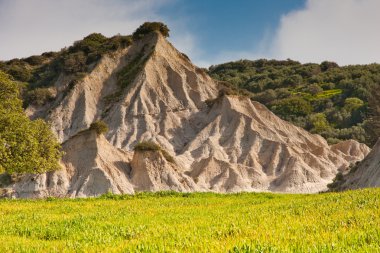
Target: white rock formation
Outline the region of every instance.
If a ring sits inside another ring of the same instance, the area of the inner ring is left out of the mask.
[[[380,138],[374,146],[370,153],[360,163],[353,167],[353,169],[344,175],[340,181],[341,182],[337,182],[336,188],[333,190],[343,190],[365,188],[376,187],[380,187]]]
[[[221,87],[202,70],[195,66],[159,34],[151,33],[128,48],[111,55],[105,55],[95,69],[69,91],[67,78],[62,75],[54,86],[58,95],[55,102],[43,108],[28,108],[27,112],[32,117],[43,117],[49,120],[67,152],[62,162],[63,170],[39,176],[32,182],[27,178],[14,187],[16,196],[94,196],[110,191],[117,193],[132,193],[136,191],[153,191],[164,190],[232,192],[243,191],[316,192],[325,190],[338,171],[344,171],[351,163],[361,160],[369,151],[368,147],[355,141],[347,141],[330,147],[321,136],[312,134],[277,117],[261,104],[244,97],[218,95]],[[131,155],[136,144],[145,140],[154,141],[176,159],[176,165],[170,164],[158,153],[138,153]],[[77,134],[98,119],[105,121],[111,129],[104,138],[87,137],[85,133]],[[125,88],[117,84],[118,71],[134,69],[135,73]]]

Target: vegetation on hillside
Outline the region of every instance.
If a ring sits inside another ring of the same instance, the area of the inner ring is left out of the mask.
[[[165,150],[159,145],[156,143],[152,141],[143,141],[141,142],[136,144],[134,148],[135,151],[143,151],[141,152],[148,151],[156,151],[161,152],[161,153],[167,161],[171,163],[175,163],[175,161],[173,157]]]
[[[104,122],[99,120],[97,121],[96,121],[92,123],[91,124],[89,129],[92,130],[94,130],[97,134],[98,135],[99,135],[107,133],[109,129],[107,124]]]
[[[22,87],[19,83],[12,81],[10,76],[0,70],[0,173],[5,172],[9,174],[16,173],[39,173],[54,170],[59,168],[58,160],[61,158],[60,146],[50,129],[49,125],[41,119],[32,121],[24,114],[22,107],[22,102],[19,96],[20,87]]]
[[[0,200],[0,252],[7,252],[183,252],[380,252],[380,229],[379,188],[339,193],[315,194],[307,195],[299,194],[242,193],[236,194],[190,193],[159,192],[155,193],[139,193],[135,195],[116,195],[108,194],[100,198],[80,199],[16,200]]]
[[[72,89],[76,83],[95,67],[103,54],[109,53],[128,46],[132,43],[132,36],[124,36],[118,35],[108,38],[98,33],[94,33],[87,36],[82,40],[76,42],[68,48],[64,48],[59,52],[50,52],[37,56],[33,56],[22,59],[15,59],[5,62],[0,62],[0,69],[13,77],[15,80],[25,82],[27,85],[23,91],[24,103],[25,108],[28,104],[42,105],[54,99],[54,95],[50,91],[49,87],[53,86],[61,74],[69,76],[71,80],[68,89]]]
[[[323,135],[331,144],[339,141],[352,138],[372,146],[379,136],[371,133],[376,117],[370,115],[380,115],[380,109],[371,113],[371,98],[374,106],[380,98],[371,96],[380,86],[380,64],[346,66],[340,67],[335,63],[326,61],[319,64],[303,64],[291,60],[281,61],[260,59],[255,61],[243,60],[209,67],[209,72],[213,78],[231,83],[237,88],[245,89],[253,93],[251,98],[264,104],[280,117],[308,130]]]
[[[143,24],[138,28],[136,30],[132,35],[134,40],[140,39],[145,36],[145,35],[155,31],[159,32],[165,37],[169,37],[169,33],[170,31],[168,27],[164,23],[158,22],[146,22]]]

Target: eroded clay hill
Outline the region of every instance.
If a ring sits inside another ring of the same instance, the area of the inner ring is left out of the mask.
[[[311,134],[277,117],[264,106],[245,97],[223,94],[221,86],[213,80],[202,70],[193,65],[185,55],[177,51],[167,40],[157,33],[150,33],[127,48],[105,56],[89,75],[70,89],[63,74],[53,88],[58,95],[53,102],[43,107],[29,107],[26,112],[32,117],[42,117],[50,121],[66,152],[62,162],[62,171],[26,178],[16,185],[14,194],[21,196],[94,196],[111,191],[115,193],[132,193],[136,191],[155,191],[162,190],[231,192],[246,191],[313,192],[325,190],[337,173],[346,169],[349,165],[364,158],[369,151],[368,147],[355,141],[347,141],[330,147],[321,136]],[[134,145],[143,141],[151,141],[157,143],[173,157],[175,162],[169,162],[158,152],[133,152]],[[110,130],[105,137],[80,133],[96,120],[102,120],[108,124]]]
[[[346,173],[342,173],[342,176],[338,176],[335,183],[331,185],[332,190],[339,191],[351,189],[367,188],[372,187],[380,187],[380,138],[374,146],[370,153],[359,163],[351,168],[351,170]]]

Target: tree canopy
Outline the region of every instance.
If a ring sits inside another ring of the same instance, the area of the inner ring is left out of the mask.
[[[159,32],[165,37],[169,37],[169,33],[170,31],[168,27],[164,23],[158,22],[146,22],[140,26],[132,35],[134,39],[139,39],[148,34],[155,31]]]
[[[24,113],[22,107],[22,102],[19,96],[20,85],[9,78],[11,77],[0,70],[0,172],[6,172],[10,174],[15,173],[40,173],[48,171],[55,170],[59,168],[58,162],[62,154],[60,150],[60,146],[53,133],[52,133],[48,124],[42,120],[30,121]]]

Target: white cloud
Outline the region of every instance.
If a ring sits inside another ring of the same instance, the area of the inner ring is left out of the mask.
[[[171,30],[171,35],[170,39],[177,48],[187,54],[198,65],[204,67],[232,60],[266,58],[284,59],[289,58],[303,62],[320,62],[326,60],[335,61],[342,65],[347,64],[360,64],[376,62],[380,62],[380,35],[378,31],[380,23],[380,0],[307,0],[305,7],[287,14],[282,17],[278,28],[275,32],[267,30],[258,46],[252,43],[251,47],[227,51],[223,50],[215,55],[211,56],[205,52],[204,46],[200,44],[197,35],[189,32],[188,26],[192,21],[190,15],[178,20],[160,16],[159,9],[178,0],[4,0],[0,0],[0,59],[4,60],[19,57],[24,57],[48,51],[56,51],[67,46],[93,32],[99,32],[110,37],[118,33],[125,34],[130,34],[143,22],[152,20],[165,22]]]
[[[55,51],[70,45],[74,42],[93,32],[99,32],[109,36],[119,33],[124,34],[130,34],[141,24],[146,21],[156,20],[161,21],[165,20],[158,15],[156,10],[160,7],[170,2],[172,0],[63,0],[0,0],[0,39],[1,43],[0,52],[0,59],[9,59],[17,57],[24,57],[48,51]]]
[[[380,0],[308,0],[304,9],[298,10],[290,13],[282,17],[281,22],[271,49],[270,55],[276,58],[282,59],[289,58],[305,62],[320,62],[326,60],[331,60],[343,65],[352,64],[363,64],[367,63],[380,62],[380,34],[379,30],[380,22]]]

